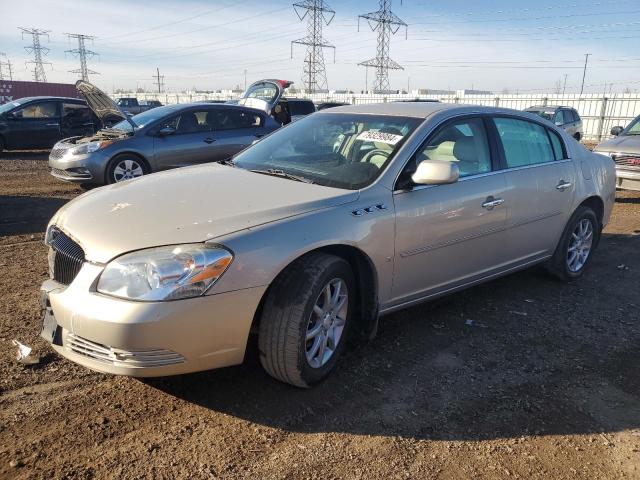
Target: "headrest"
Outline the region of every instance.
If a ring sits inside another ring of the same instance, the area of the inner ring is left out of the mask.
[[[453,154],[457,160],[462,161],[478,161],[479,157],[474,138],[472,137],[462,137],[456,141],[453,150]]]

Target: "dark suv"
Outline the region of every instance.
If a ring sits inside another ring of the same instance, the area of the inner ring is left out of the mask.
[[[89,108],[84,100],[74,98],[54,97],[25,97],[0,106],[0,150],[43,149],[48,149],[61,139],[73,136],[84,136],[93,134],[100,126],[98,119]]]
[[[563,129],[577,140],[580,141],[583,136],[583,123],[581,118],[577,111],[573,108],[564,106],[534,106],[526,109],[525,111],[536,114],[552,122]]]

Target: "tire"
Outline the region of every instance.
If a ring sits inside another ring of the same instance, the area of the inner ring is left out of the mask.
[[[149,168],[146,162],[136,155],[130,154],[121,154],[114,157],[109,163],[105,176],[105,184],[111,184],[116,183],[145,175],[149,173]]]
[[[599,221],[594,211],[590,207],[580,206],[574,213],[567,224],[553,256],[547,264],[547,270],[552,274],[565,282],[569,282],[581,277],[591,258],[594,250],[598,244],[601,230]],[[586,227],[583,235],[581,228]]]
[[[581,134],[578,132],[574,134],[574,138],[579,142],[581,141]]]
[[[340,257],[318,253],[314,253],[301,258],[286,269],[272,285],[265,302],[259,326],[258,345],[260,362],[268,374],[281,381],[302,388],[309,388],[326,378],[335,366],[346,345],[356,302],[356,283],[349,263]],[[326,300],[337,308],[324,309]],[[338,313],[334,316],[325,312],[332,310]],[[331,300],[325,294],[328,287]],[[337,305],[332,301],[337,298]],[[311,339],[306,337],[315,334]]]
[[[0,153],[4,151],[5,147],[5,142],[3,138],[3,137],[0,136]]]

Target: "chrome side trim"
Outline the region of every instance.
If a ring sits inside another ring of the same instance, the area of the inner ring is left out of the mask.
[[[553,255],[546,255],[546,256],[494,273],[466,283],[452,287],[433,293],[427,294],[418,298],[380,309],[380,315],[386,315],[402,309],[428,301],[478,284],[483,283],[489,280],[512,273],[519,270],[525,269],[531,266],[548,260]]]
[[[500,227],[498,228],[490,229],[471,235],[454,239],[436,244],[429,245],[405,252],[400,253],[400,257],[404,258],[419,254],[424,253],[445,247],[453,245],[485,236],[505,231],[506,227]]]

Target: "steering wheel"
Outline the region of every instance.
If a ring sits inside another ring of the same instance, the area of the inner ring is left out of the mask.
[[[389,156],[390,152],[380,149],[374,149],[366,154],[363,158],[361,162],[364,163],[366,162],[371,163],[371,158],[376,155],[381,155],[385,157],[385,161]]]

